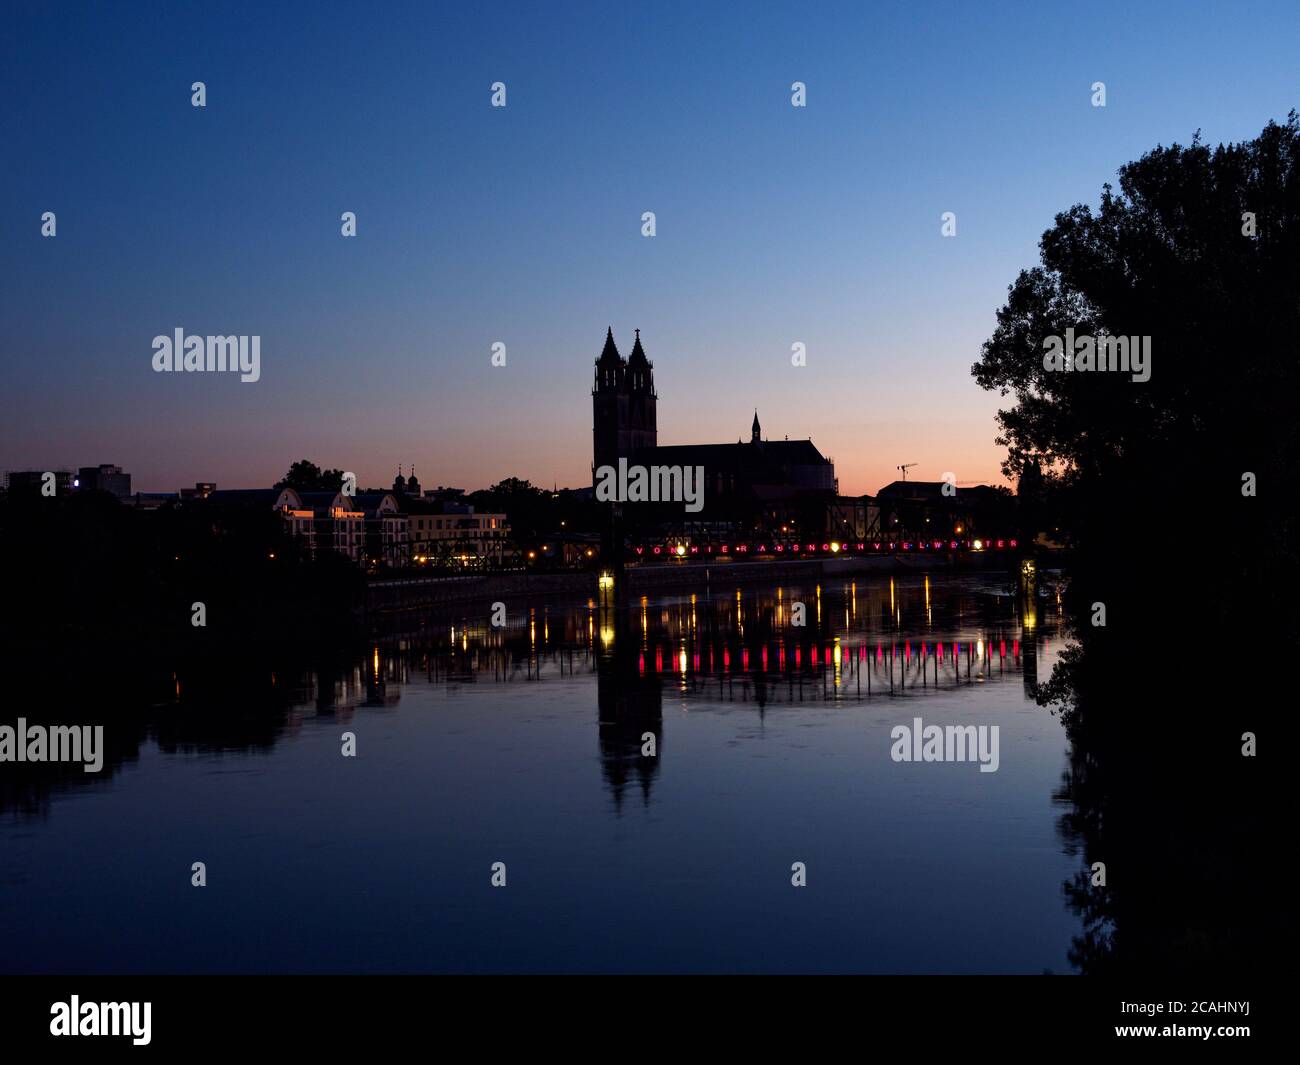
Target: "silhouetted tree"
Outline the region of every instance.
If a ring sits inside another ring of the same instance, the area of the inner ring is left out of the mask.
[[[337,469],[323,469],[308,460],[304,459],[293,463],[290,467],[288,473],[277,483],[277,487],[288,486],[300,491],[337,491],[342,487],[344,471]]]
[[[1120,169],[1118,193],[1106,185],[1097,211],[1080,204],[1059,215],[1040,242],[1041,264],[1020,274],[973,371],[980,384],[1015,398],[999,415],[1006,473],[1016,477],[1042,461],[1042,486],[1075,552],[1068,600],[1076,645],[1062,656],[1039,700],[1062,710],[1074,750],[1061,797],[1071,804],[1062,832],[1086,860],[1107,862],[1108,887],[1096,890],[1084,875],[1066,887],[1086,926],[1074,959],[1083,970],[1249,967],[1295,930],[1271,865],[1281,846],[1268,819],[1287,802],[1265,760],[1241,757],[1243,731],[1265,735],[1277,751],[1290,750],[1278,675],[1236,659],[1241,646],[1292,646],[1296,635],[1296,511],[1289,486],[1296,464],[1297,339],[1300,335],[1300,127],[1293,111],[1284,125],[1270,124],[1253,141],[1211,149],[1199,141],[1154,150]],[[1127,373],[1046,368],[1044,340],[1075,334],[1151,337],[1150,380],[1137,382]],[[1230,669],[1207,667],[1197,654],[1209,641],[1226,653]],[[1097,602],[1105,605],[1106,625],[1093,623]],[[1243,490],[1252,474],[1257,495]]]

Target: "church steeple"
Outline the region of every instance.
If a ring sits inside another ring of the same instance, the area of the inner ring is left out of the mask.
[[[395,493],[404,494],[406,490],[406,481],[401,472],[402,466],[399,464],[398,474],[393,483],[393,490]]]
[[[612,333],[612,326],[607,329],[607,336],[601,353],[596,362],[594,391],[614,391],[623,386],[626,363],[618,351]]]
[[[653,365],[647,358],[637,330],[634,346],[627,361],[620,356],[610,327],[601,353],[595,362],[595,380],[592,392],[593,406],[593,475],[598,468],[617,463],[619,458],[657,446],[656,394],[654,388]]]
[[[629,356],[627,364],[627,380],[630,392],[653,392],[653,378],[652,365],[646,356],[639,337],[639,329],[637,329],[633,348]]]
[[[607,335],[600,358],[600,362],[607,362],[611,360],[617,360],[622,359],[618,351],[612,333],[612,326],[607,328]]]
[[[751,442],[758,443],[761,441],[761,430],[756,407],[751,429]]]

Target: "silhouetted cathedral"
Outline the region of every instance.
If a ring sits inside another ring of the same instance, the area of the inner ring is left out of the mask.
[[[629,358],[625,360],[619,353],[613,339],[611,327],[608,331],[604,347],[596,363],[593,403],[594,466],[616,465],[619,457],[628,455],[633,451],[657,446],[656,404],[652,364],[647,360],[637,329],[635,343]]]
[[[633,464],[704,467],[705,513],[696,520],[727,523],[751,528],[802,519],[801,528],[821,527],[826,503],[834,497],[837,490],[833,464],[821,454],[809,439],[772,441],[762,437],[758,413],[754,413],[749,440],[728,444],[659,445],[657,430],[657,400],[652,363],[647,359],[638,331],[630,356],[624,360],[617,348],[610,327],[596,364],[593,391],[593,485],[596,470],[604,466],[616,467],[621,457]]]

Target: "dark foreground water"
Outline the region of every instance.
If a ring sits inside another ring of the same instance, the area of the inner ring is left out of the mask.
[[[172,699],[138,707],[67,705],[53,684],[46,709],[60,723],[102,722],[119,739],[102,774],[30,765],[0,793],[0,970],[7,972],[1068,972],[1067,950],[1079,928],[1061,890],[1080,862],[1065,853],[1053,798],[1066,763],[1061,724],[1026,695],[1034,678],[1045,679],[1061,643],[1054,598],[1035,598],[1027,612],[1011,581],[999,577],[911,576],[802,587],[715,587],[634,603],[620,615],[583,602],[509,603],[505,630],[490,627],[488,606],[425,621],[406,636],[379,641],[359,661],[292,674],[270,672],[228,688],[215,677],[176,677]],[[982,773],[978,762],[895,762],[891,729],[920,717],[924,724],[998,726],[998,771]],[[193,862],[206,863],[207,887],[191,886]],[[343,733],[356,734],[356,758],[341,756]],[[805,865],[807,887],[792,886],[794,862]],[[806,627],[791,626],[796,602],[805,605]],[[505,887],[491,884],[495,862],[505,863]],[[10,725],[25,708],[10,704],[0,723]],[[657,754],[641,754],[649,732]]]

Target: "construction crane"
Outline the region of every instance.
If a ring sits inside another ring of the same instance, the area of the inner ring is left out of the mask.
[[[909,463],[900,465],[895,468],[902,472],[903,478],[902,476],[903,481],[906,481],[906,471],[910,468],[918,464],[919,463]]]

